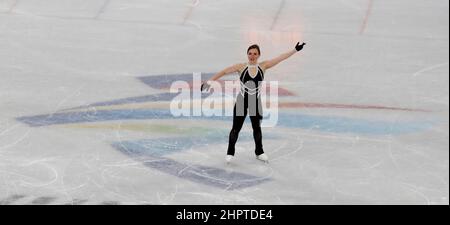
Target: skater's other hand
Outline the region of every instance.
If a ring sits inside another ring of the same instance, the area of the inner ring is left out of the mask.
[[[201,91],[205,91],[203,90],[208,91],[209,91],[210,87],[210,86],[207,82],[203,82],[201,86]]]
[[[306,43],[303,42],[300,46],[300,42],[298,42],[295,47],[296,50],[298,51],[302,50],[304,46]]]

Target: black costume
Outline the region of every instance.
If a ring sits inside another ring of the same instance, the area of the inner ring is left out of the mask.
[[[262,140],[261,122],[262,118],[262,108],[259,89],[262,81],[264,80],[264,73],[259,65],[247,65],[240,75],[241,88],[240,93],[237,97],[233,112],[233,126],[229,136],[229,142],[227,155],[235,155],[235,146],[241,129],[248,113],[252,124],[254,141],[255,141],[255,154],[259,155],[264,153],[263,149]],[[248,70],[253,67],[256,67],[257,74],[252,77]]]

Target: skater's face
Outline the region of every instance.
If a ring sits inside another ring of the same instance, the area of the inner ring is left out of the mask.
[[[247,54],[249,62],[252,63],[256,63],[260,55],[258,50],[256,49],[250,49]]]

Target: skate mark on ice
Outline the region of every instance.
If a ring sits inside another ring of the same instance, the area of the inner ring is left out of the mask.
[[[105,0],[101,7],[100,8],[96,13],[94,17],[92,18],[95,19],[99,19],[100,15],[104,13],[106,10],[106,9],[110,2],[110,0]]]
[[[363,35],[367,27],[369,18],[372,12],[373,8],[373,0],[368,0],[368,4],[363,21],[360,27],[359,32],[360,35]]]
[[[424,68],[416,72],[411,76],[415,77],[418,76],[426,72],[431,71],[438,68],[445,66],[448,66],[449,64],[448,62],[444,62],[444,63],[437,64],[427,67]]]

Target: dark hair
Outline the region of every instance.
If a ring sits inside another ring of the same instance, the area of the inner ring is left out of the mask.
[[[252,49],[257,49],[258,50],[258,54],[261,55],[260,47],[256,44],[251,45],[248,49],[247,52],[247,53]]]

